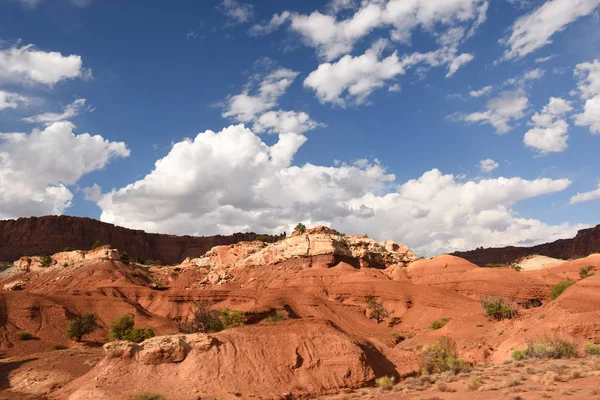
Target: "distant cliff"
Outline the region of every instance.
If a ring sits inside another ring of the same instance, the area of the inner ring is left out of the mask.
[[[52,254],[61,251],[66,248],[79,249],[90,249],[94,242],[99,241],[103,244],[109,244],[123,252],[146,259],[157,260],[170,264],[177,263],[188,257],[198,257],[213,247],[219,245],[228,245],[243,241],[251,241],[256,240],[257,236],[264,236],[263,240],[270,242],[276,242],[280,237],[267,235],[258,235],[254,233],[238,233],[228,236],[221,235],[202,237],[150,234],[140,230],[133,230],[87,218],[63,216],[46,216],[0,221],[0,261],[13,261],[24,255]]]
[[[595,227],[578,231],[577,235],[571,239],[563,239],[552,242],[530,247],[516,247],[512,246],[500,248],[479,248],[471,251],[457,252],[451,254],[464,258],[479,266],[483,266],[487,264],[504,263],[510,263],[522,257],[534,254],[543,255],[556,258],[565,259],[580,257],[595,253],[600,253],[600,224]]]

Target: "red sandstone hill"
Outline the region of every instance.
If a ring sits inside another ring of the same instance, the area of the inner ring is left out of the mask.
[[[469,251],[455,252],[451,254],[466,259],[471,262],[480,266],[488,264],[494,264],[511,263],[522,257],[534,254],[547,256],[560,259],[565,259],[577,258],[587,256],[593,253],[600,253],[600,224],[592,228],[580,230],[574,238],[570,239],[563,239],[530,247],[519,247],[511,246],[499,248],[480,248]]]
[[[98,221],[93,219],[67,216],[45,216],[43,217],[22,218],[15,220],[0,220],[0,261],[13,261],[24,255],[32,255],[53,254],[61,251],[66,248],[82,250],[90,249],[93,243],[99,241],[104,244],[109,244],[120,251],[146,259],[159,260],[168,264],[174,264],[182,261],[187,257],[199,257],[215,246],[232,244],[244,241],[252,241],[257,239],[258,234],[252,233],[238,233],[228,236],[215,236],[201,237],[154,234],[147,233],[141,230],[133,230]],[[276,241],[281,237],[267,235],[263,235],[268,243]]]

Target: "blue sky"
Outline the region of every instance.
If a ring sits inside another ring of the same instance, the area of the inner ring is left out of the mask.
[[[572,236],[578,229],[600,222],[600,177],[597,151],[600,139],[600,0],[453,0],[443,1],[407,0],[259,1],[143,1],[113,2],[94,0],[5,0],[0,5],[0,218],[53,214],[88,216],[129,227],[156,232],[205,235],[249,230],[276,233],[291,229],[298,221],[329,224],[344,231],[404,242],[424,255],[481,246],[526,245]]]

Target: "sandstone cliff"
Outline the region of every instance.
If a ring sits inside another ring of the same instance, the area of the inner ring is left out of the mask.
[[[577,258],[600,252],[600,224],[592,228],[580,230],[574,238],[570,239],[563,239],[530,247],[516,247],[512,246],[500,248],[479,248],[475,250],[451,253],[454,255],[466,259],[475,264],[482,266],[488,264],[511,263],[522,257],[535,254],[566,260],[572,258]]]
[[[242,241],[255,241],[258,235],[253,233],[236,233],[230,236],[218,236],[199,237],[156,234],[150,234],[140,230],[132,230],[88,218],[64,216],[45,216],[0,221],[0,261],[13,261],[24,255],[36,255],[57,253],[68,247],[74,249],[88,250],[97,240],[104,244],[109,244],[120,251],[146,259],[159,260],[166,263],[172,264],[180,262],[187,257],[199,257],[215,246],[233,244]],[[276,236],[265,236],[267,241],[274,242],[280,238]]]

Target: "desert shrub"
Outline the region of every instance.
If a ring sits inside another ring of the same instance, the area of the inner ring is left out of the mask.
[[[303,223],[299,223],[295,226],[294,230],[300,232],[300,233],[304,233],[306,231],[306,227]]]
[[[488,316],[496,320],[511,319],[517,317],[518,313],[514,307],[510,303],[505,301],[502,297],[498,296],[481,300],[481,304],[485,311]]]
[[[130,260],[130,258],[127,252],[124,252],[120,254],[120,260],[123,262],[129,262]]]
[[[199,332],[204,333],[218,332],[224,329],[223,324],[220,319],[220,314],[218,310],[209,310],[209,303],[205,301],[198,301],[194,304],[193,317],[191,321],[187,323],[179,323],[179,330],[184,333],[195,333]]]
[[[149,328],[141,329],[134,328],[134,316],[131,312],[118,317],[111,322],[109,332],[110,338],[120,340],[125,340],[138,343],[155,336],[153,330]]]
[[[527,357],[526,351],[524,350],[514,350],[511,355],[513,359],[518,361],[525,360]]]
[[[449,317],[445,317],[439,320],[432,321],[430,325],[430,328],[435,330],[439,329],[443,327],[447,324],[450,319]]]
[[[594,273],[590,271],[595,271],[596,269],[596,267],[592,265],[587,265],[589,266],[583,267],[579,270],[579,273],[580,279],[584,279],[594,275]]]
[[[66,252],[71,252],[72,250],[72,248],[68,247],[66,247],[61,251]]]
[[[589,355],[600,355],[600,346],[593,344],[589,343],[591,344],[588,344],[584,345],[584,352]]]
[[[407,339],[405,337],[401,335],[396,332],[394,332],[392,333],[392,337],[394,341],[394,343],[396,343],[397,344],[402,342]]]
[[[78,342],[81,341],[83,336],[91,333],[98,328],[97,321],[97,316],[93,313],[84,313],[81,317],[77,317],[69,322],[69,326],[67,330],[67,337],[71,338]]]
[[[515,271],[520,272],[524,269],[519,265],[515,264],[511,264],[509,268],[514,270]]]
[[[243,312],[230,309],[226,308],[220,311],[220,318],[224,329],[232,328],[244,325],[244,316]]]
[[[269,323],[276,322],[286,320],[288,319],[288,317],[283,311],[277,310],[274,315],[272,315],[264,319],[265,322],[271,322]]]
[[[53,262],[53,260],[50,256],[46,255],[40,257],[40,267],[45,268],[47,268],[51,266]]]
[[[383,303],[379,302],[378,303],[374,297],[369,297],[367,300],[367,309],[370,310],[369,317],[371,319],[375,319],[379,323],[383,322],[389,315],[389,312],[384,308]]]
[[[262,242],[265,243],[268,241],[268,237],[263,235],[260,235],[256,237],[256,241]]]
[[[424,374],[441,373],[446,371],[450,371],[456,374],[468,371],[468,367],[467,363],[457,357],[456,343],[450,337],[442,337],[435,344],[426,346],[423,349],[422,355],[423,359],[421,368],[421,372]]]
[[[131,397],[131,400],[166,400],[166,398],[161,395],[157,393],[149,392],[142,392]]]
[[[551,291],[550,295],[552,300],[554,300],[560,296],[566,289],[576,283],[574,281],[570,279],[565,279],[554,286],[551,290]]]
[[[508,268],[509,266],[509,264],[501,263],[490,263],[483,266],[486,268]]]
[[[15,333],[15,335],[18,340],[25,341],[36,340],[37,338],[32,334],[28,332],[24,331],[19,331]]]
[[[384,390],[391,390],[393,387],[395,382],[395,378],[393,377],[387,376],[383,376],[379,378],[376,381],[378,387]]]
[[[471,391],[476,391],[482,384],[482,383],[478,377],[473,375],[474,376],[470,376],[467,382],[467,388]]]
[[[57,351],[60,350],[64,350],[68,348],[67,346],[61,344],[57,344],[52,346],[52,349]]]
[[[97,240],[92,244],[91,249],[96,249],[102,246],[102,244],[100,240]]]
[[[535,342],[528,342],[527,347],[524,351],[527,358],[554,359],[565,359],[577,357],[577,350],[574,344],[566,340],[558,338],[545,338]]]

